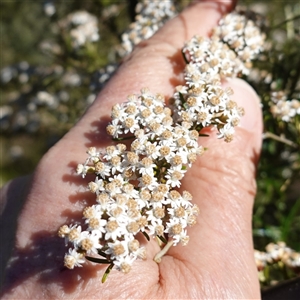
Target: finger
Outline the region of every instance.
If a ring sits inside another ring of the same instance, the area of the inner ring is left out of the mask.
[[[237,79],[230,82],[230,86],[235,90],[234,99],[245,108],[246,116],[242,122],[241,127],[237,128],[234,140],[228,144],[221,140],[217,140],[213,131],[209,138],[200,138],[200,144],[208,148],[204,156],[199,158],[183,179],[183,189],[187,189],[194,195],[193,200],[200,207],[200,214],[197,224],[189,230],[190,238],[189,244],[184,248],[180,246],[174,247],[169,251],[170,257],[166,257],[161,264],[162,277],[172,280],[166,270],[170,260],[177,262],[178,266],[186,266],[184,277],[188,278],[188,274],[194,274],[195,281],[203,281],[205,277],[213,283],[218,283],[220,289],[223,293],[224,298],[259,298],[259,288],[256,267],[254,261],[251,226],[252,208],[256,189],[255,180],[255,167],[259,156],[262,137],[262,119],[260,106],[257,95],[247,84]],[[226,295],[227,286],[236,287],[236,295]],[[218,298],[216,292],[221,292],[217,289],[206,295],[209,298]]]

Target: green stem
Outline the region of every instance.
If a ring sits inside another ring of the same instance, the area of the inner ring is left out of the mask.
[[[297,15],[293,17],[285,20],[282,22],[272,27],[270,30],[273,30],[279,27],[280,27],[285,24],[292,21],[296,20],[300,18],[300,15]]]

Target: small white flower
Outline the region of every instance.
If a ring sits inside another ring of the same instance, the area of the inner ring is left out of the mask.
[[[145,146],[144,154],[148,157],[149,157],[154,160],[158,158],[160,156],[159,149],[157,146],[157,142],[152,143],[149,141],[145,143],[144,148]]]
[[[142,188],[146,188],[150,190],[153,190],[156,186],[157,188],[158,183],[157,182],[157,178],[153,175],[149,174],[145,174],[138,178],[139,183],[138,186],[138,187]]]
[[[109,255],[110,255],[112,259],[119,261],[123,260],[121,259],[127,257],[129,253],[128,245],[128,241],[126,240],[123,241],[116,241],[112,243],[110,242],[107,244],[109,248],[104,252]]]
[[[99,161],[96,163],[95,164],[95,174],[101,176],[103,179],[109,176],[111,171],[111,165],[105,162]]]
[[[78,253],[75,249],[71,249],[70,247],[68,254],[65,255],[64,260],[65,263],[64,264],[67,268],[72,269],[75,267],[82,267],[82,265],[85,261],[83,258],[83,257],[82,253]]]
[[[154,170],[156,166],[151,158],[147,157],[145,157],[140,161],[138,166],[137,169],[140,174],[143,175],[147,174],[151,176],[154,176]]]
[[[178,242],[182,241],[180,240],[185,240],[187,236],[187,232],[185,229],[186,225],[179,222],[179,220],[173,218],[168,222],[166,227],[165,232],[169,234],[169,236],[173,238],[174,242],[174,244],[172,245],[176,246]]]
[[[76,172],[78,175],[82,175],[83,179],[85,177],[87,172],[89,168],[89,167],[82,164],[78,164],[76,170]]]
[[[87,158],[84,166],[87,166],[90,162],[95,163],[97,163],[100,159],[100,152],[97,151],[95,147],[90,147],[89,149],[88,147],[87,154],[88,154],[88,158]]]
[[[180,187],[182,178],[184,177],[184,173],[187,171],[180,168],[182,167],[180,166],[173,167],[173,166],[168,169],[167,174],[165,177],[167,180],[166,184],[171,186],[172,187]]]
[[[116,258],[113,262],[117,269],[118,270],[124,272],[122,273],[127,273],[131,270],[131,266],[134,261],[136,260],[137,256],[133,255],[127,255],[125,256],[121,256]]]
[[[103,191],[105,190],[104,186],[104,182],[103,179],[96,177],[96,178],[94,182],[90,182],[88,185],[89,190],[94,193],[98,194],[101,192],[99,191]]]
[[[125,228],[124,224],[118,222],[115,217],[110,217],[106,225],[106,230],[105,237],[104,235],[105,240],[111,240],[115,241],[119,238],[124,235],[126,235],[127,231],[126,226]]]
[[[218,138],[224,138],[226,142],[227,141],[230,141],[232,138],[234,134],[234,128],[230,123],[226,123],[224,126],[219,129],[219,133],[217,135]]]
[[[157,218],[155,215],[155,208],[153,209],[151,209],[146,212],[147,216],[147,219],[153,226],[162,225],[162,220],[161,218]]]
[[[210,125],[211,124],[211,120],[213,116],[210,111],[208,106],[204,107],[201,107],[198,113],[197,114],[197,123],[201,124],[204,127],[206,127]]]
[[[81,232],[80,240],[78,241],[77,246],[78,247],[82,248],[87,254],[91,253],[98,254],[98,252],[97,250],[102,248],[102,246],[99,242],[100,239],[102,235],[102,232],[98,230],[92,230],[91,232],[85,231]]]
[[[118,156],[122,154],[120,150],[115,146],[108,146],[106,149],[104,156],[103,154],[103,159],[109,161],[113,158],[113,157]]]
[[[139,124],[138,119],[135,118],[130,116],[131,117],[127,117],[123,122],[124,133],[127,134],[128,132],[133,133],[137,130],[140,129],[140,125]]]
[[[107,127],[107,132],[108,134],[113,136],[113,138],[118,138],[122,133],[123,135],[123,128],[121,124],[120,124],[118,120],[112,120],[112,121]]]

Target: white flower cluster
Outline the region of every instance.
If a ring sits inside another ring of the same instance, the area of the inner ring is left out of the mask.
[[[262,48],[262,44],[265,38],[253,24],[244,17],[235,13],[231,13],[221,19],[219,24],[213,32],[211,38],[207,38],[196,36],[186,43],[182,51],[185,59],[188,63],[185,69],[185,74],[186,85],[177,87],[177,91],[174,96],[174,112],[178,122],[184,121],[193,124],[192,127],[199,131],[206,126],[213,125],[219,130],[218,137],[223,138],[227,143],[232,140],[234,133],[234,127],[238,125],[242,116],[244,115],[244,110],[240,107],[230,97],[234,91],[228,88],[224,90],[221,85],[221,80],[227,77],[235,77],[241,74],[247,74],[250,60],[254,58]],[[242,40],[243,44],[236,42]]]
[[[257,267],[259,271],[262,271],[267,265],[271,265],[277,262],[281,262],[288,267],[293,269],[300,268],[300,253],[299,253],[292,249],[286,246],[287,245],[283,242],[282,242],[275,243],[271,243],[266,246],[266,252],[255,250],[254,254]]]
[[[133,48],[140,42],[151,37],[166,21],[175,16],[176,12],[172,1],[161,1],[143,0],[137,4],[136,9],[137,14],[135,18],[135,22],[130,24],[129,28],[126,32],[121,35],[122,42],[121,46],[118,50],[120,56],[122,57],[132,52]]]
[[[271,112],[274,117],[280,119],[285,122],[290,122],[296,115],[300,115],[300,101],[295,99],[289,100],[288,100],[285,92],[283,91],[278,91],[276,92],[272,92],[271,95],[271,101],[274,103],[270,107]]]
[[[244,115],[244,109],[236,105],[238,104],[229,97],[234,92],[229,88],[225,90],[221,87],[221,83],[218,81],[214,81],[196,86],[192,86],[189,88],[185,86],[177,87],[177,91],[174,95],[174,101],[175,107],[174,112],[176,113],[177,121],[178,122],[184,121],[192,125],[191,126],[199,132],[204,128],[213,125],[218,129],[218,138],[223,138],[227,142],[232,141],[234,133],[234,127],[238,125],[242,116]]]
[[[227,15],[219,21],[219,26],[215,28],[213,35],[217,37],[224,43],[230,47],[235,53],[237,57],[236,59],[241,61],[244,66],[245,67],[241,70],[246,76],[249,72],[249,68],[251,68],[251,61],[263,50],[263,46],[265,41],[265,34],[262,34],[256,24],[245,16],[235,12],[234,12]]]
[[[231,98],[233,92],[231,88],[223,89],[220,82],[223,77],[234,76],[238,73],[234,61],[230,56],[235,54],[215,37],[211,40],[203,38],[195,37],[183,47],[184,56],[189,60],[185,72],[186,85],[178,87],[174,95],[174,105],[172,109],[165,104],[164,96],[160,94],[153,95],[148,89],[142,89],[139,95],[130,95],[124,103],[114,105],[111,114],[112,121],[107,127],[107,132],[115,140],[125,140],[129,142],[107,147],[104,152],[92,147],[88,150],[88,157],[85,163],[77,165],[77,173],[85,177],[87,173],[95,174],[95,180],[88,183],[88,189],[96,195],[96,204],[85,209],[83,215],[88,228],[83,232],[80,225],[62,226],[58,234],[74,245],[65,256],[65,266],[71,269],[82,264],[84,255],[90,261],[109,264],[110,268],[115,267],[125,273],[129,272],[132,264],[136,259],[146,257],[145,248],[140,246],[136,236],[141,231],[146,237],[153,236],[166,247],[154,257],[157,263],[170,246],[175,246],[180,242],[183,246],[188,243],[187,227],[195,224],[199,210],[197,205],[191,203],[192,197],[188,191],[179,192],[178,189],[186,172],[204,151],[203,147],[198,145],[199,132],[204,128],[213,125],[219,129],[218,137],[230,142],[233,138],[234,130],[244,112]],[[94,258],[98,253],[103,259]]]
[[[160,239],[166,243],[169,238],[174,246],[180,242],[185,246],[188,242],[187,227],[195,224],[198,211],[198,207],[191,203],[192,197],[190,193],[184,190],[181,195],[177,190],[187,169],[196,160],[196,156],[203,153],[203,148],[197,144],[198,132],[194,130],[190,130],[188,124],[174,126],[170,109],[165,106],[163,95],[152,95],[147,89],[143,89],[140,96],[132,95],[128,97],[128,102],[115,105],[112,110],[112,122],[107,128],[108,133],[116,138],[130,136],[133,140],[128,151],[125,143],[107,147],[104,153],[97,152],[93,147],[88,150],[89,156],[84,165],[78,165],[77,173],[85,176],[87,172],[95,173],[96,179],[88,184],[89,190],[97,195],[97,204],[86,208],[83,214],[88,226],[87,231],[81,231],[81,226],[62,226],[58,234],[73,243],[73,247],[65,257],[65,265],[70,268],[81,264],[83,255],[98,254],[103,256],[118,269],[127,273],[133,261],[138,258],[146,258],[145,248],[139,246],[136,235],[140,232]]]
[[[24,84],[28,82],[30,75],[36,71],[34,67],[30,66],[28,62],[26,61],[22,61],[16,65],[8,66],[0,70],[0,79],[1,83],[6,84],[10,82],[15,79],[16,79],[22,84]]]
[[[58,104],[58,98],[53,95],[45,91],[41,91],[37,92],[36,96],[34,99],[33,103],[37,105],[45,105],[46,107],[54,109],[57,108]]]
[[[206,82],[211,81],[215,79],[219,80],[226,77],[235,77],[242,73],[246,73],[246,68],[244,63],[229,46],[222,41],[218,35],[214,34],[211,38],[207,38],[195,36],[188,44],[187,42],[184,48],[183,47],[183,52],[186,58],[189,62],[190,68],[185,72],[190,73],[193,69],[197,71],[204,75],[205,75],[201,81]]]
[[[45,1],[43,4],[43,9],[45,14],[49,17],[53,16],[56,12],[56,8],[54,4],[54,2],[50,1]]]
[[[100,36],[98,30],[98,21],[96,17],[85,11],[78,11],[67,16],[67,18],[61,21],[60,24],[63,28],[70,29],[70,35],[72,42],[72,46],[76,49],[80,47],[89,42],[95,42],[99,40]]]

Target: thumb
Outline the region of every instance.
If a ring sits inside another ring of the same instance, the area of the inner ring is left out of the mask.
[[[185,265],[195,266],[199,280],[203,281],[204,275],[206,280],[210,281],[226,291],[226,287],[233,286],[245,288],[243,292],[248,291],[247,297],[259,297],[259,287],[256,266],[254,260],[251,225],[252,209],[256,190],[255,177],[255,170],[260,151],[262,138],[262,116],[259,101],[257,96],[250,86],[240,79],[235,79],[225,83],[235,90],[233,98],[241,106],[245,108],[245,115],[240,127],[238,127],[233,141],[229,143],[216,139],[215,132],[211,132],[209,138],[200,138],[200,144],[209,149],[199,158],[183,179],[183,188],[191,192],[193,196],[193,201],[200,207],[200,213],[197,224],[189,230],[190,241],[186,248],[176,247],[169,252],[172,257],[184,262]],[[213,290],[211,294],[207,295],[208,298],[215,298],[217,290]],[[163,264],[168,262],[162,259],[161,272],[167,267]],[[245,297],[245,294],[239,294],[242,289],[237,291],[236,297]]]

